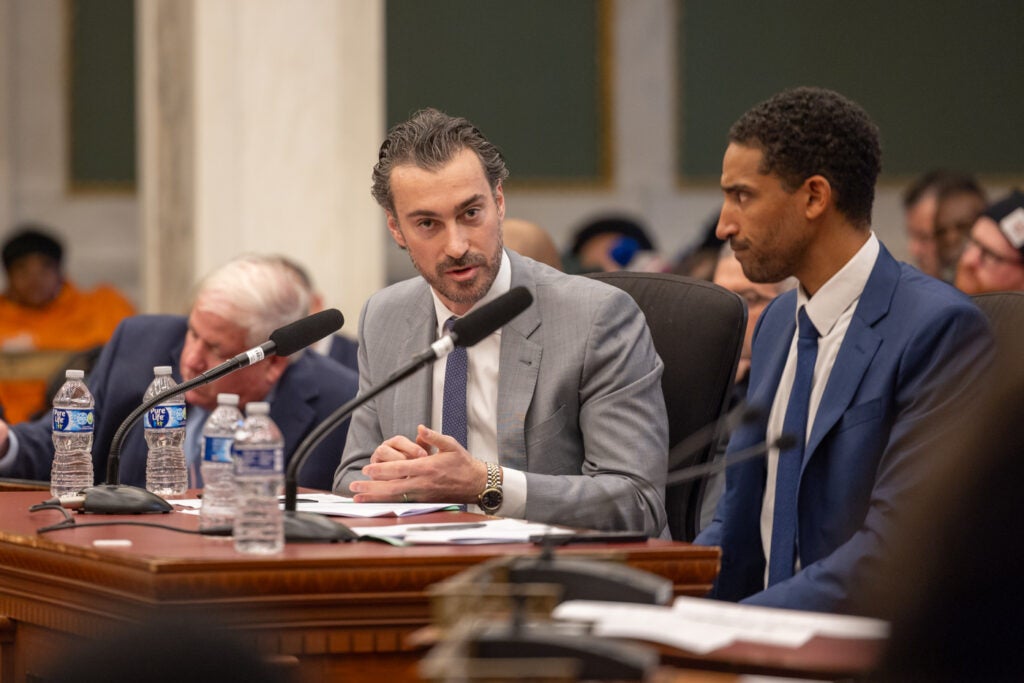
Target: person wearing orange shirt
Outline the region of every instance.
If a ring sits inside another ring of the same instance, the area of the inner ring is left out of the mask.
[[[67,280],[62,269],[63,249],[59,242],[36,225],[19,226],[2,247],[2,260],[7,279],[6,288],[0,298],[0,351],[10,359],[27,358],[30,352],[49,351],[84,351],[104,344],[122,319],[134,313],[133,305],[113,287],[102,285],[90,291],[82,290]],[[16,372],[0,373],[0,400],[8,422],[14,423],[26,420],[45,408],[46,377],[32,377]]]

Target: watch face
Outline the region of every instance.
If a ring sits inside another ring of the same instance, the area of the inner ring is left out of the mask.
[[[480,501],[480,506],[486,510],[495,510],[501,506],[503,497],[501,491],[494,489],[488,489],[481,494]]]

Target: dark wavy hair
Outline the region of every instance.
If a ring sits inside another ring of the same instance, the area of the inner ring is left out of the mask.
[[[881,169],[881,153],[878,128],[859,105],[831,90],[809,87],[786,90],[755,106],[734,123],[729,132],[730,142],[760,149],[764,153],[760,172],[777,174],[789,190],[795,190],[809,177],[822,174],[831,185],[837,209],[853,223],[865,227],[870,226],[875,184]]]
[[[497,187],[509,174],[503,157],[499,149],[485,138],[476,126],[464,118],[451,116],[432,108],[426,108],[415,113],[410,119],[391,128],[380,148],[378,162],[373,169],[371,194],[380,206],[393,213],[394,205],[390,182],[390,173],[395,166],[409,164],[428,170],[435,170],[446,164],[462,149],[471,149],[480,160],[493,194]]]

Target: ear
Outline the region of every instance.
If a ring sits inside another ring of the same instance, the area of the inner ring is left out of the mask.
[[[805,202],[804,209],[805,217],[809,220],[819,219],[826,211],[832,203],[832,190],[829,182],[823,175],[813,175],[805,180],[802,188],[805,194]]]
[[[498,218],[503,221],[505,216],[505,205],[503,193],[503,187],[501,181],[499,181],[495,188],[494,195],[497,208]]]
[[[407,247],[404,237],[392,212],[386,211],[388,229],[393,239],[398,245],[400,247],[404,249]]]

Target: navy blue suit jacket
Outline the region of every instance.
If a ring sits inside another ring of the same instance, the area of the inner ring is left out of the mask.
[[[331,340],[331,346],[327,355],[358,374],[358,341],[340,334],[333,334]]]
[[[158,315],[133,317],[122,321],[86,380],[96,401],[96,424],[93,449],[94,470],[97,483],[106,482],[108,451],[114,434],[121,423],[141,402],[145,391],[152,379],[154,365],[172,366],[175,381],[181,381],[179,362],[187,327],[186,317]],[[335,362],[312,352],[305,352],[287,368],[272,391],[271,416],[284,435],[286,461],[304,437],[338,407],[355,396],[358,386],[357,375]],[[8,476],[39,480],[49,480],[53,454],[51,414],[36,421],[11,427],[19,439],[19,454]],[[299,474],[299,485],[329,490],[343,450],[348,428],[348,422],[330,434],[310,457]],[[144,487],[147,449],[141,424],[135,424],[127,433],[122,444],[119,474],[121,483]]]
[[[893,259],[883,246],[858,304],[828,380],[805,452],[798,492],[798,552],[801,569],[791,578],[764,590],[765,562],[760,531],[760,517],[766,479],[765,460],[746,461],[727,470],[726,488],[712,523],[694,542],[722,546],[722,565],[713,595],[718,598],[779,607],[825,611],[848,611],[870,582],[886,579],[878,574],[892,528],[932,465],[937,443],[958,426],[955,417],[977,387],[970,380],[989,366],[993,341],[985,316],[963,295],[947,285]],[[776,298],[761,316],[754,337],[748,402],[770,410],[794,335],[796,290]],[[765,424],[744,425],[730,438],[729,454],[765,441]]]

